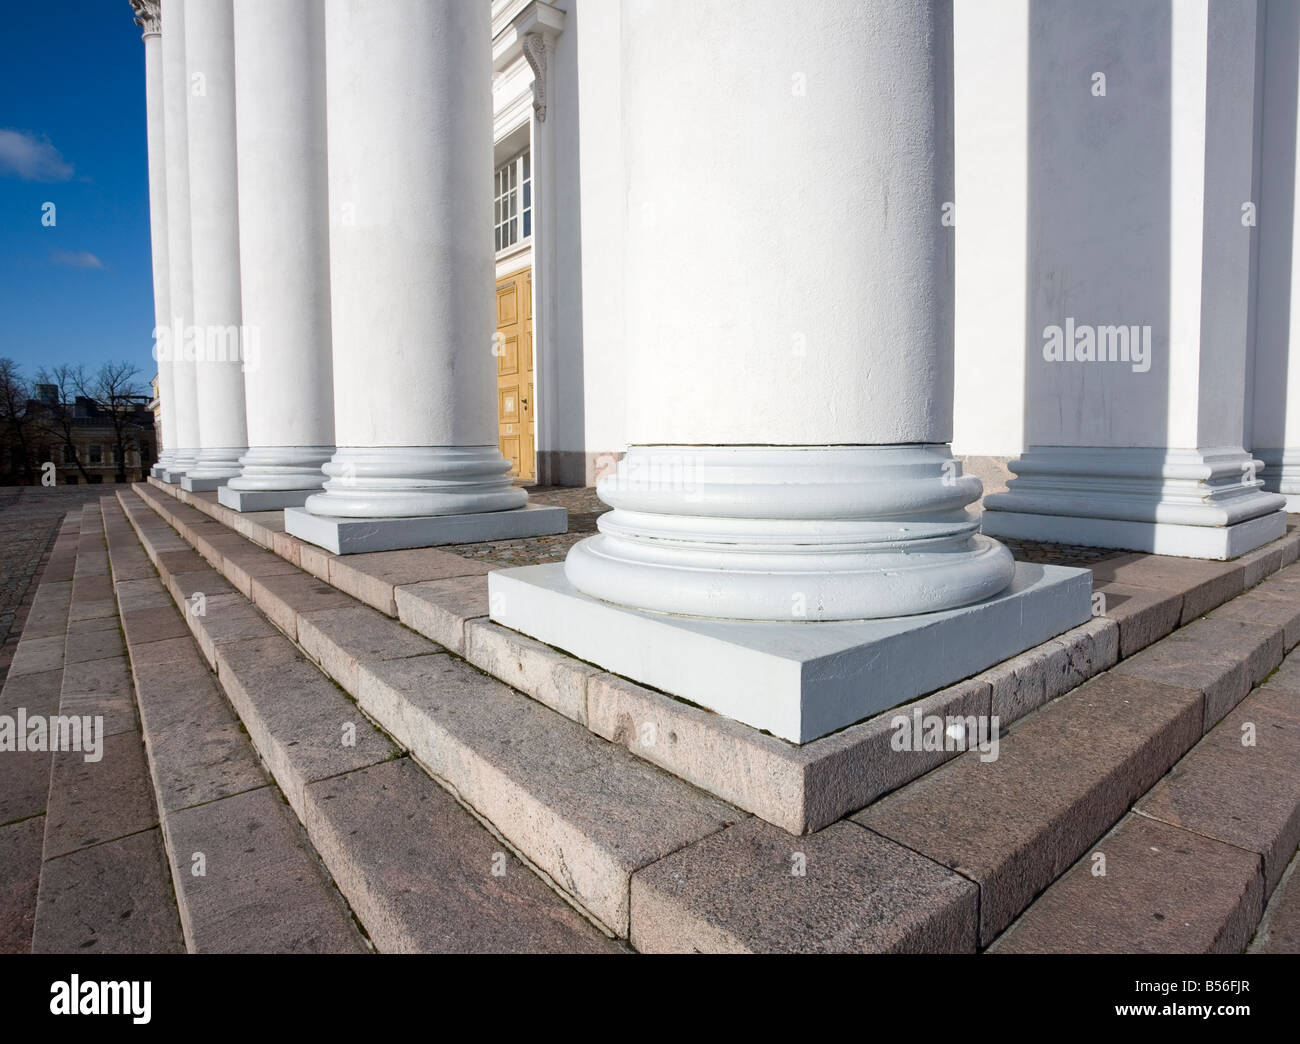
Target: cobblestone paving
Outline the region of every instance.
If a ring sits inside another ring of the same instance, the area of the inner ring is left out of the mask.
[[[594,488],[528,486],[531,503],[566,507],[568,511],[569,532],[559,535],[458,545],[453,549],[459,555],[505,566],[520,566],[562,561],[571,547],[580,540],[596,532],[596,518],[610,508],[598,500]]]
[[[542,487],[527,487],[531,502],[566,507],[569,512],[569,531],[561,535],[460,545],[454,549],[457,554],[505,566],[518,566],[562,561],[570,548],[581,539],[597,531],[596,519],[609,508],[598,499],[594,488]],[[1110,549],[1020,540],[1002,540],[1017,560],[1041,564],[1053,564],[1085,567],[1126,552]]]
[[[113,493],[116,487],[111,484],[47,487],[0,487],[0,651],[0,681],[6,675],[12,652],[26,617],[24,601],[43,556],[51,546],[64,516],[87,502]]]

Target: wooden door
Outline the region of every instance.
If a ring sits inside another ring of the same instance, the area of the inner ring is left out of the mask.
[[[532,311],[531,270],[526,269],[499,280],[497,286],[497,360],[499,443],[502,454],[512,463],[511,475],[527,480],[535,479],[534,367],[532,341],[533,319]]]

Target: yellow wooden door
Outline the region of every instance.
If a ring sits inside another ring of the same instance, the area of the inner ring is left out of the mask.
[[[533,375],[531,270],[526,269],[497,281],[497,335],[499,444],[502,453],[512,463],[512,476],[530,480],[535,477],[535,439]]]

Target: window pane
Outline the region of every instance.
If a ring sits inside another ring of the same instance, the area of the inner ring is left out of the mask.
[[[531,181],[525,181],[522,188],[523,205],[526,211],[530,208],[532,204],[531,193]]]
[[[522,157],[523,178],[528,179],[530,176],[530,152],[525,152]]]
[[[526,209],[523,214],[522,220],[523,224],[523,236],[526,238],[531,235],[531,210]]]

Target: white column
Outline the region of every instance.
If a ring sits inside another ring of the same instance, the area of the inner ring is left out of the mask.
[[[995,535],[1216,559],[1233,558],[1284,534],[1283,497],[1263,491],[1249,444],[1253,226],[1245,209],[1255,194],[1259,4],[1181,0],[1173,5],[1030,5],[1028,187],[1028,283],[1026,337],[1026,452],[1009,466],[1016,476],[1006,492],[986,497],[983,530]]]
[[[286,530],[339,552],[489,539],[565,528],[559,509],[526,508],[525,491],[512,485],[497,439],[491,226],[492,132],[490,89],[490,13],[488,4],[395,0],[373,5],[355,0],[326,0],[327,107],[336,452],[327,465],[325,491],[286,513]]]
[[[187,357],[185,346],[193,323],[193,296],[187,114],[188,82],[185,63],[185,6],[178,0],[166,0],[163,13],[162,42],[164,122],[166,150],[167,243],[170,326],[165,348],[159,344],[160,366],[172,365],[173,395],[172,409],[176,438],[173,454],[163,477],[170,482],[179,482],[185,471],[196,462],[199,444],[198,412],[195,367],[192,353]]]
[[[1260,475],[1267,489],[1285,496],[1288,512],[1300,511],[1300,231],[1296,226],[1300,196],[1300,4],[1274,3],[1268,5],[1264,52],[1261,152],[1262,182],[1257,211],[1259,240],[1255,375],[1252,454],[1265,464]]]
[[[256,338],[244,372],[249,449],[241,459],[242,472],[219,489],[220,502],[238,510],[262,510],[302,504],[326,479],[321,469],[333,451],[333,399],[330,318],[328,213],[325,123],[324,22],[322,0],[234,0],[240,264],[243,324]]]
[[[1007,587],[1014,567],[1006,549],[977,535],[978,520],[963,510],[982,492],[978,479],[962,476],[948,449],[952,411],[952,234],[939,220],[952,195],[951,28],[946,7],[912,2],[845,14],[834,4],[813,4],[802,19],[788,0],[748,4],[740,26],[734,9],[679,3],[625,5],[624,125],[629,192],[627,242],[628,455],[598,493],[615,510],[601,519],[601,534],[577,545],[568,557],[567,576],[578,589],[607,601],[690,615],[786,620],[803,604],[813,619],[851,619],[927,612],[980,601]],[[691,41],[726,38],[728,46],[712,60],[668,60]],[[779,22],[791,31],[757,31]]]
[[[171,322],[168,292],[168,268],[166,166],[160,2],[156,0],[130,0],[136,23],[142,27],[145,56],[150,223],[155,314],[155,340],[161,330],[168,330]],[[161,428],[154,434],[160,450],[151,474],[160,477],[174,457],[176,444],[174,373],[171,362],[165,352],[155,350],[161,405]]]
[[[845,5],[841,0],[752,0],[740,6],[687,0],[624,0],[622,14],[624,168],[628,187],[624,340],[628,361],[629,452],[597,492],[614,510],[599,518],[600,533],[574,546],[565,563],[494,572],[489,578],[492,618],[609,669],[795,741],[805,741],[963,677],[1087,619],[1090,579],[1087,571],[1017,567],[1007,549],[980,534],[969,506],[982,490],[950,454],[953,365],[953,241],[943,218],[953,179],[951,4],[938,0]]]
[[[243,365],[244,339],[241,335],[241,313],[232,0],[185,0],[186,67],[190,86],[187,101],[196,369],[200,448],[196,465],[188,470],[182,484],[187,490],[212,490],[239,473],[239,458],[247,449]]]

